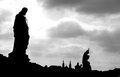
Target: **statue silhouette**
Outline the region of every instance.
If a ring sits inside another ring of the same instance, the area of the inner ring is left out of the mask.
[[[26,17],[25,16],[28,10],[25,6],[20,12],[16,15],[14,25],[13,27],[14,31],[14,39],[15,37],[14,42],[13,52],[9,54],[9,59],[14,62],[16,63],[20,62],[19,63],[29,62],[28,57],[26,54],[26,50],[29,42],[29,34],[28,29],[29,29],[26,21]]]
[[[73,75],[75,76],[88,77],[119,77],[120,75],[120,68],[115,68],[114,70],[104,71],[91,70],[90,62],[88,60],[90,56],[89,55],[89,48],[83,55],[82,64],[78,64],[80,63],[78,61],[76,66],[75,67],[75,68],[76,69],[72,68],[71,60],[68,67],[66,64],[65,66],[64,60],[62,66],[53,65],[49,66],[45,65],[47,66],[42,66],[38,64],[29,62],[29,59],[27,55],[26,54],[26,50],[29,43],[29,31],[28,31],[29,29],[26,21],[26,17],[25,16],[28,10],[25,6],[16,16],[14,24],[14,45],[13,50],[9,55],[9,57],[7,57],[3,55],[0,54],[0,68],[1,74],[6,75],[3,73],[11,73],[9,74],[13,76],[15,75],[16,77],[16,74],[19,75],[27,76],[32,75],[42,76],[42,73],[43,75],[44,73],[43,77],[44,76],[49,74],[45,74],[44,75],[45,71],[47,73],[47,72],[56,73],[58,72],[59,74],[57,76],[60,74],[60,75],[64,74],[62,75],[66,74],[62,72],[66,72],[69,76],[69,74],[72,74],[72,72],[80,72],[75,74]]]
[[[86,71],[90,71],[91,70],[91,66],[89,60],[88,62],[89,57],[88,53],[89,55],[89,48],[83,55],[82,63],[83,65],[83,70]]]

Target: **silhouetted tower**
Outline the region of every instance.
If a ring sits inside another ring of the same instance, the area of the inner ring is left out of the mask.
[[[62,66],[64,69],[65,65],[64,60],[63,61]]]
[[[72,67],[71,60],[69,63],[69,67],[71,70]]]
[[[83,65],[83,70],[86,71],[90,71],[91,70],[91,66],[89,60],[88,62],[89,56],[89,48],[83,55],[82,63]]]
[[[22,7],[22,10],[16,15],[14,24],[13,28],[14,32],[14,44],[13,51],[9,54],[9,58],[11,62],[12,61],[11,63],[16,63],[16,64],[29,62],[28,55],[26,55],[26,50],[29,43],[29,29],[26,21],[26,17],[25,16],[28,10],[25,6],[23,9]]]

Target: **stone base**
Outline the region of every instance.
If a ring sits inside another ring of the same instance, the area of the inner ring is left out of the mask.
[[[28,63],[30,59],[29,60],[28,55],[24,54],[17,54],[13,52],[11,54],[10,52],[8,59],[9,57],[10,62],[16,64],[23,64]],[[19,52],[19,51],[18,50],[18,52]]]

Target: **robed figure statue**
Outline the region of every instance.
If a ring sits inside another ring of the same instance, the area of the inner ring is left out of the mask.
[[[29,29],[27,24],[26,17],[25,16],[28,10],[25,6],[23,9],[22,7],[22,10],[16,15],[13,28],[14,32],[14,45],[13,50],[9,55],[10,60],[14,62],[12,63],[16,62],[14,63],[20,63],[29,61],[28,56],[26,54],[26,50],[28,46],[29,42]]]

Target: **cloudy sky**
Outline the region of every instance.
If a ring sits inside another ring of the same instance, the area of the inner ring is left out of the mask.
[[[13,37],[13,30],[14,18],[15,16],[24,6],[28,8],[28,11],[26,16],[28,20],[28,22],[30,38],[29,47],[28,45],[27,53],[32,62],[35,62],[44,66],[45,65],[61,65],[62,61],[63,59],[67,65],[71,59],[73,66],[79,61],[81,63],[82,56],[85,51],[89,48],[90,48],[90,57],[89,61],[91,62],[92,69],[103,70],[114,69],[112,68],[120,67],[120,7],[120,1],[118,0],[0,0],[0,53],[6,56],[12,51],[13,47],[14,38]]]

